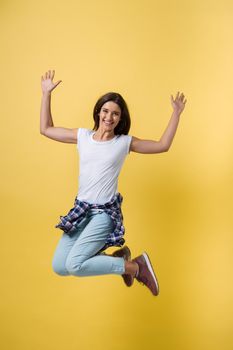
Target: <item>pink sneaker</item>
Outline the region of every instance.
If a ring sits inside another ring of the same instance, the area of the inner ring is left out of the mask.
[[[126,246],[124,246],[124,247],[120,249],[113,252],[112,255],[112,256],[117,257],[122,257],[125,258],[123,259],[128,261],[131,260],[131,254],[130,249]],[[122,276],[125,283],[128,287],[132,286],[132,285],[134,281],[134,277],[128,274],[123,274]]]
[[[159,293],[159,287],[158,282],[151,263],[148,255],[145,251],[143,254],[131,260],[137,263],[139,267],[139,272],[137,276],[135,277],[137,281],[145,285],[149,288],[152,293],[152,294],[157,296]]]

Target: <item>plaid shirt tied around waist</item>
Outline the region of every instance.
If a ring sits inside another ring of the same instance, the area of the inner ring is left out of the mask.
[[[84,201],[80,201],[76,195],[73,208],[69,210],[68,214],[64,216],[60,216],[60,222],[54,228],[59,228],[67,234],[72,234],[77,228],[77,226],[87,214],[90,209],[102,209],[113,219],[114,223],[114,232],[110,233],[106,240],[105,245],[100,251],[102,251],[111,246],[116,246],[120,247],[124,244],[125,240],[123,237],[125,230],[123,223],[123,215],[121,209],[121,204],[123,200],[122,196],[119,192],[114,195],[110,201],[103,204],[92,204]]]

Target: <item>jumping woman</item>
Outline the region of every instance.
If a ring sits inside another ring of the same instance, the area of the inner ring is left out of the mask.
[[[175,98],[171,95],[171,101],[173,112],[167,127],[159,141],[149,140],[144,140],[128,134],[131,123],[129,111],[125,101],[119,93],[109,92],[99,98],[94,107],[93,112],[94,125],[93,129],[83,128],[76,128],[72,129],[59,127],[54,127],[51,112],[51,93],[61,81],[53,82],[55,71],[48,70],[41,78],[42,96],[40,119],[40,133],[47,137],[60,142],[76,144],[79,155],[79,181],[78,192],[75,198],[74,205],[65,216],[60,216],[60,221],[55,227],[61,229],[63,233],[56,248],[52,262],[53,271],[62,276],[88,276],[110,274],[121,275],[126,286],[132,286],[135,278],[139,283],[147,286],[154,296],[159,295],[159,288],[158,281],[149,257],[146,252],[132,259],[130,249],[124,245],[125,241],[123,237],[125,231],[121,207],[123,196],[118,191],[118,178],[125,159],[130,151],[145,154],[151,154],[167,152],[171,145],[179,122],[180,116],[186,104],[186,100],[183,93],[178,92]],[[105,253],[106,249],[111,246],[121,247],[110,255]]]

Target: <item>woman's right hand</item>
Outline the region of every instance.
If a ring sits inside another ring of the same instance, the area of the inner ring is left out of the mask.
[[[45,76],[41,76],[41,85],[43,94],[46,93],[50,93],[62,80],[57,81],[56,84],[53,80],[55,72],[55,70],[51,71],[50,70],[43,75]]]

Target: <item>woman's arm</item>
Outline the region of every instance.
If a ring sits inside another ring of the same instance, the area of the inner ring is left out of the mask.
[[[171,96],[171,101],[173,109],[173,112],[169,122],[162,136],[159,141],[149,140],[143,140],[136,137],[132,136],[132,142],[131,140],[130,150],[134,152],[141,153],[150,154],[166,152],[168,151],[171,145],[177,129],[179,122],[181,114],[185,106],[187,99],[184,100],[184,96],[183,92],[179,97],[179,92],[178,92],[174,101],[172,94]]]
[[[52,127],[54,126],[51,113],[51,92],[44,92],[42,96],[41,104],[40,119],[40,133],[43,134],[48,127]]]
[[[46,72],[44,76],[41,77],[42,97],[40,115],[40,133],[45,136],[54,140],[66,143],[77,143],[77,134],[78,128],[72,129],[60,127],[54,127],[51,112],[51,93],[54,88],[62,81],[60,80],[53,84],[53,80],[55,72],[54,69],[51,74],[51,71]]]

